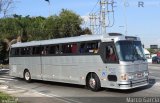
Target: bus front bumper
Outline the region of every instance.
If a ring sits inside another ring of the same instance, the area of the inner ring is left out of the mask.
[[[146,79],[136,80],[131,80],[127,82],[122,81],[118,83],[119,87],[119,89],[123,89],[123,90],[127,89],[131,89],[139,87],[145,86],[149,84],[149,80],[147,77]]]

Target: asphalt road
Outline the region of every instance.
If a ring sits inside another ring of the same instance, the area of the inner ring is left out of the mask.
[[[5,84],[12,88],[14,87],[18,88],[22,88],[26,90],[26,92],[30,90],[34,92],[38,93],[42,95],[41,98],[37,97],[38,98],[34,97],[34,99],[29,99],[32,100],[36,100],[36,99],[41,101],[45,99],[48,99],[48,102],[45,103],[89,103],[117,103],[115,102],[123,103],[127,103],[127,98],[138,97],[143,97],[141,98],[148,97],[156,97],[160,96],[160,65],[151,64],[149,65],[150,79],[150,84],[147,86],[134,89],[130,90],[124,90],[106,89],[102,89],[102,90],[98,92],[94,92],[86,89],[85,88],[84,86],[69,84],[60,83],[41,81],[34,81],[31,83],[26,83],[23,79],[11,77],[8,74],[7,70],[5,71],[0,71],[0,84],[3,80],[3,83],[1,84]],[[27,96],[31,98],[33,96],[31,95]]]

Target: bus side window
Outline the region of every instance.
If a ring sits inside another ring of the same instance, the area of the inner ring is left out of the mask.
[[[45,46],[45,49],[46,55],[49,54],[49,46]]]
[[[71,48],[72,45],[70,44],[62,44],[62,53],[72,53]]]
[[[51,47],[50,45],[49,54],[58,54],[59,52],[59,45],[52,45]]]
[[[108,62],[116,62],[117,60],[114,48],[113,46],[107,46],[106,49],[106,58]]]
[[[20,52],[19,48],[16,48],[15,51],[15,56],[19,56],[19,50]]]
[[[85,53],[85,43],[81,43],[80,46],[79,52],[81,53]]]
[[[77,53],[77,49],[78,47],[76,43],[72,43],[70,44],[62,44],[62,53],[66,53],[73,54]]]
[[[67,51],[67,44],[62,44],[61,52],[64,53],[68,52]]]
[[[10,56],[11,54],[11,56],[15,56],[15,48],[11,48]]]
[[[59,45],[56,45],[55,48],[55,54],[59,54]]]
[[[15,48],[11,48],[11,50],[10,55],[13,56],[15,55]]]
[[[31,49],[32,48],[28,47],[26,49],[26,55],[30,55]]]
[[[41,48],[41,55],[46,55],[47,53],[46,48],[47,47],[43,46]]]
[[[87,53],[91,52],[90,53],[94,51],[91,49],[91,44],[89,43],[87,43],[85,52]]]
[[[41,47],[33,47],[32,54],[33,55],[40,55],[42,51]]]
[[[98,53],[99,46],[98,42],[93,42],[89,43],[82,43],[80,46],[80,51],[79,49],[80,53]]]
[[[32,55],[36,54],[35,53],[36,48],[34,47],[32,47]]]
[[[25,55],[25,49],[27,48],[21,48],[21,55]]]
[[[96,43],[92,43],[92,47],[93,53],[98,53],[99,47],[99,45],[97,41]]]
[[[76,53],[77,51],[77,44],[72,44],[71,47],[71,51],[72,53]]]

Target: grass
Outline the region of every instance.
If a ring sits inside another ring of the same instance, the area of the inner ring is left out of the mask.
[[[0,92],[0,103],[18,103],[18,100],[16,98],[4,93]]]

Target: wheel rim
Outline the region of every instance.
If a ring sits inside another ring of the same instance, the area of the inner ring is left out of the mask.
[[[30,75],[29,72],[26,72],[25,75],[25,79],[28,80],[30,79]]]
[[[94,78],[90,78],[89,83],[89,84],[91,88],[95,88],[96,84],[96,82]]]

